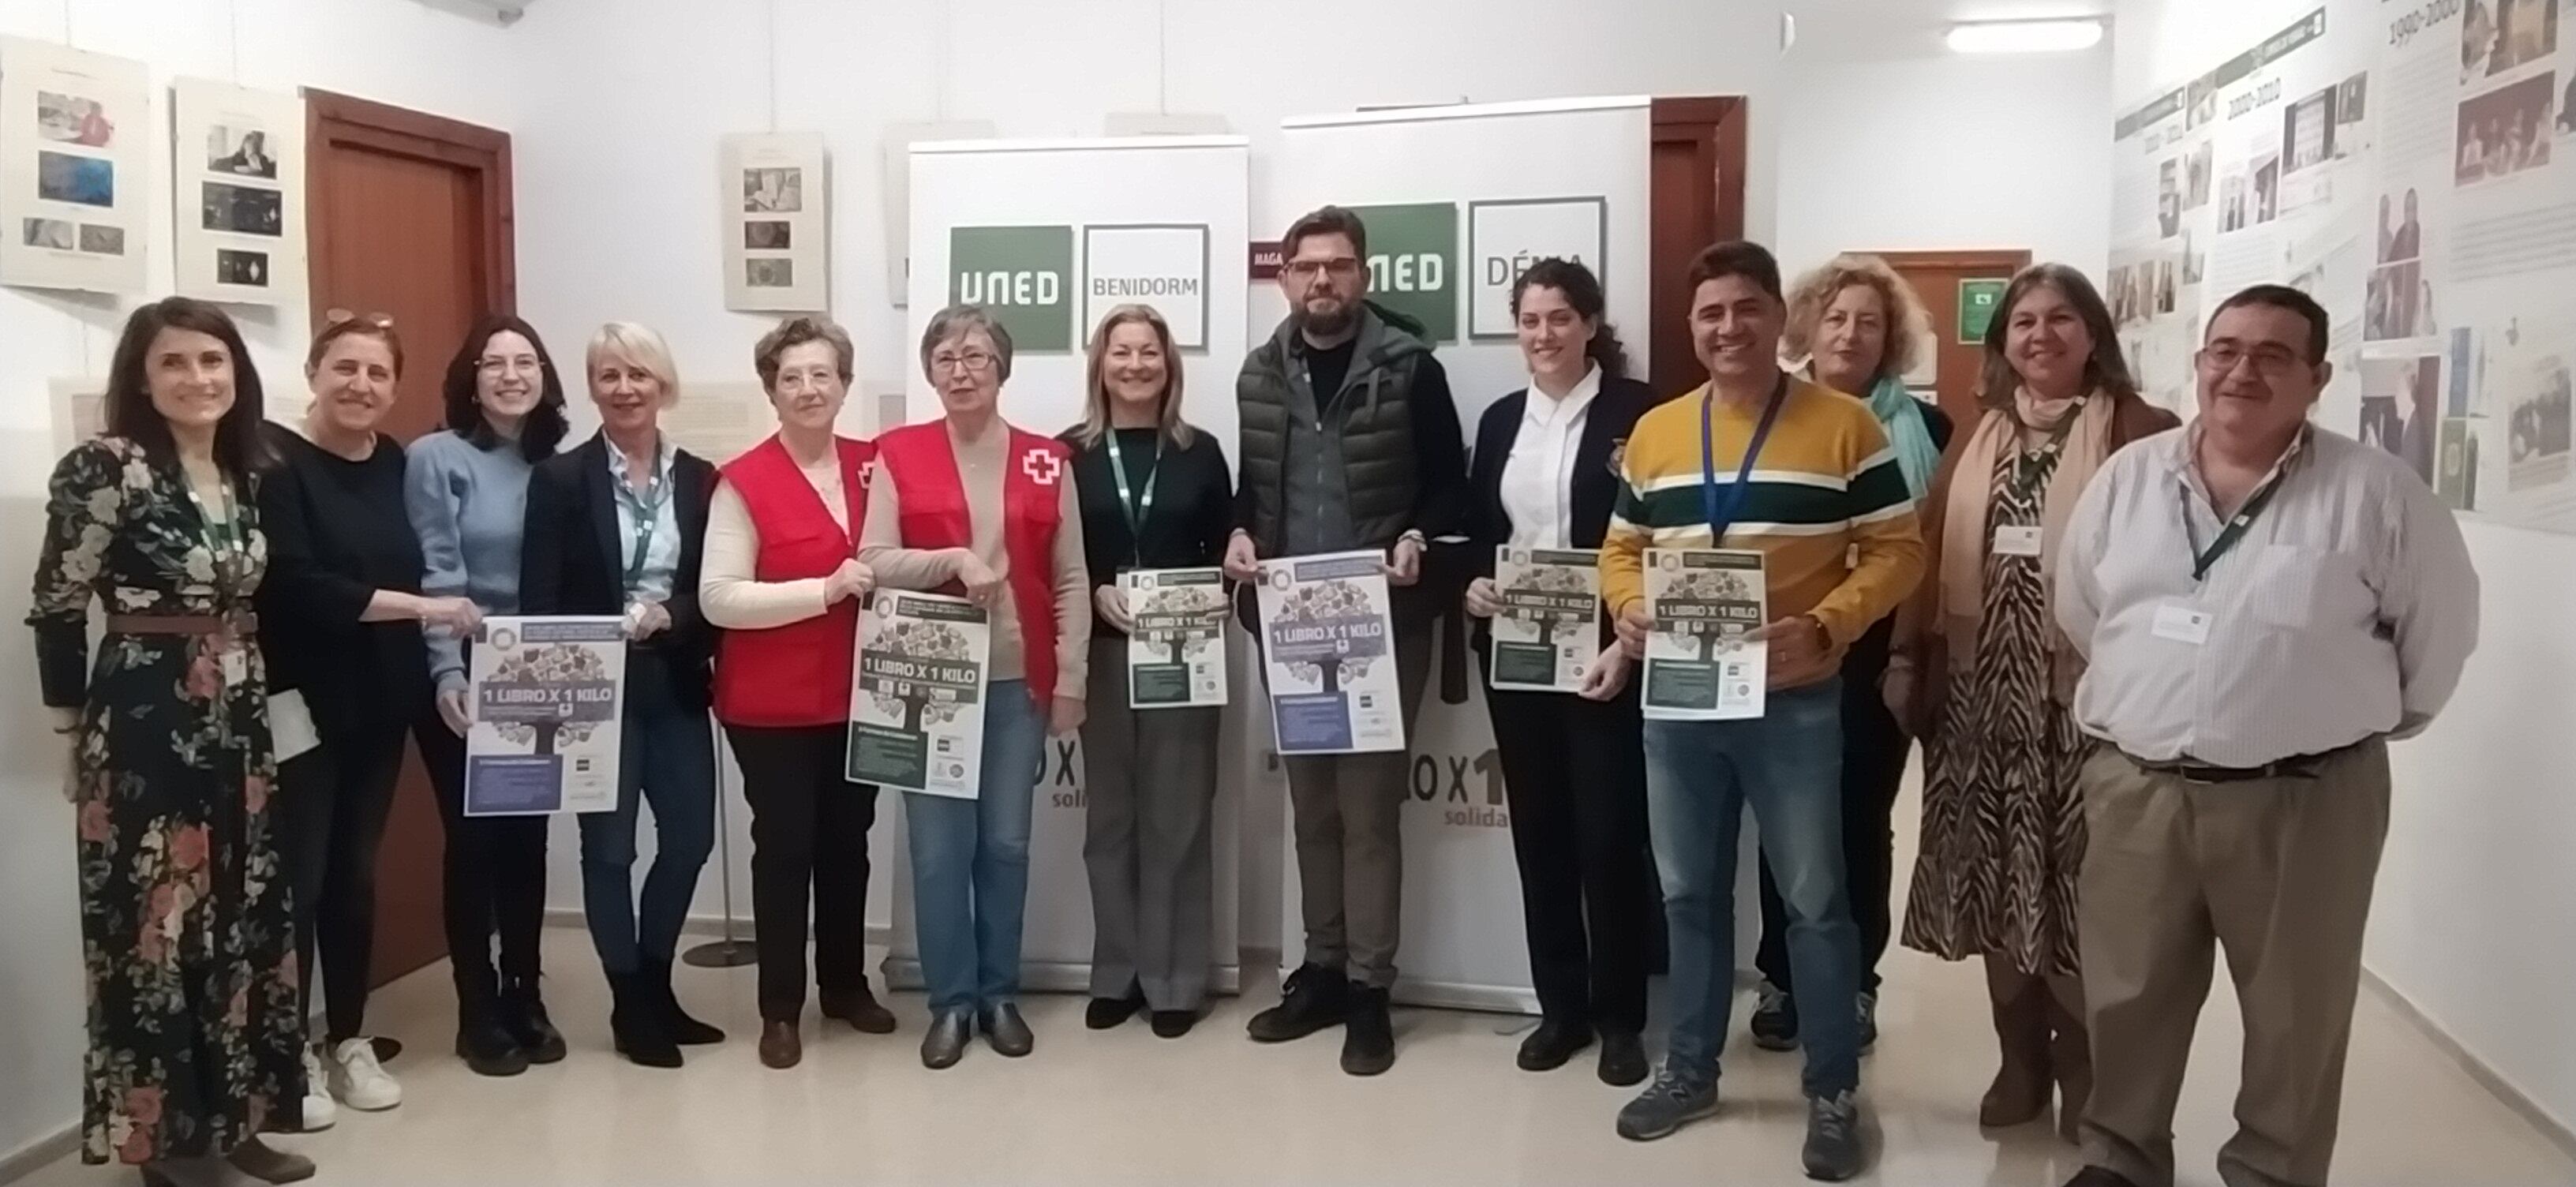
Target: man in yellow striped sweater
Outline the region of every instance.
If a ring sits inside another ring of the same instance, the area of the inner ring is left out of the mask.
[[[1768,622],[1750,636],[1767,646],[1769,689],[1764,717],[1729,721],[1647,721],[1644,728],[1653,845],[1666,898],[1671,946],[1671,1036],[1662,1073],[1619,1117],[1618,1132],[1637,1141],[1660,1137],[1717,1109],[1716,1083],[1732,988],[1737,840],[1743,807],[1749,802],[1791,921],[1789,937],[1811,1113],[1803,1159],[1809,1177],[1837,1182],[1859,1173],[1857,933],[1845,898],[1840,815],[1840,657],[1846,646],[1912,592],[1925,564],[1913,506],[1895,455],[1866,405],[1783,373],[1776,354],[1786,314],[1777,262],[1757,244],[1725,243],[1708,248],[1692,265],[1691,334],[1712,384],[1644,415],[1625,444],[1622,491],[1600,557],[1603,594],[1627,651],[1640,658],[1651,626],[1642,568],[1645,550],[1722,547],[1763,553]]]

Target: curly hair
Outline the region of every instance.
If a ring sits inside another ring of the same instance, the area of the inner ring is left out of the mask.
[[[1842,254],[1800,277],[1788,297],[1788,317],[1782,340],[1784,356],[1795,359],[1811,358],[1817,332],[1826,309],[1847,287],[1868,286],[1878,293],[1886,312],[1885,345],[1876,380],[1908,374],[1917,363],[1921,340],[1930,328],[1929,314],[1912,288],[1882,257],[1865,254]],[[1868,392],[1848,393],[1866,397]]]

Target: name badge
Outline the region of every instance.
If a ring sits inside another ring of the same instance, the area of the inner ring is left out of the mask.
[[[2042,553],[2043,529],[2038,526],[2007,526],[1995,528],[1992,551],[1995,555],[2013,557],[2039,557]]]
[[[2208,639],[2213,616],[2210,612],[2179,604],[2169,602],[2158,606],[2153,625],[2153,633],[2156,637],[2195,646],[2205,645]]]
[[[319,744],[318,730],[302,693],[296,689],[270,695],[268,699],[272,737],[276,760],[283,762],[315,749]]]
[[[225,648],[220,658],[220,666],[223,680],[228,685],[240,685],[248,681],[247,649],[236,645]]]

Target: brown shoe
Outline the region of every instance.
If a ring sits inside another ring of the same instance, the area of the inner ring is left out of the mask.
[[[316,1166],[310,1158],[278,1150],[255,1137],[234,1148],[227,1157],[233,1167],[252,1178],[271,1184],[281,1184],[298,1182],[312,1178],[316,1172]]]
[[[820,1011],[824,1017],[845,1022],[860,1032],[872,1034],[891,1034],[897,1030],[897,1021],[890,1011],[880,1004],[866,985],[852,990],[826,992],[819,995]]]
[[[2001,978],[1989,974],[1990,1003],[2001,1050],[2001,1069],[1980,1102],[1979,1124],[1990,1129],[2020,1126],[2036,1119],[2047,1109],[2051,1094],[2049,999],[2045,981],[2036,976],[2017,975]]]
[[[801,1062],[802,1048],[800,1032],[797,1023],[782,1021],[764,1021],[758,1045],[760,1061],[768,1068],[782,1070],[795,1067]]]

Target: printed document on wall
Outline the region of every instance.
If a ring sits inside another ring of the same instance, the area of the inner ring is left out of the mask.
[[[1284,755],[1401,751],[1406,741],[1394,647],[1390,594],[1379,552],[1346,552],[1264,562],[1257,598],[1274,733],[1278,752]]]
[[[617,808],[620,785],[622,707],[627,641],[620,617],[495,617],[486,620],[484,638],[469,649],[469,694],[475,720],[467,733],[464,810],[466,816],[534,815],[609,811]]]

